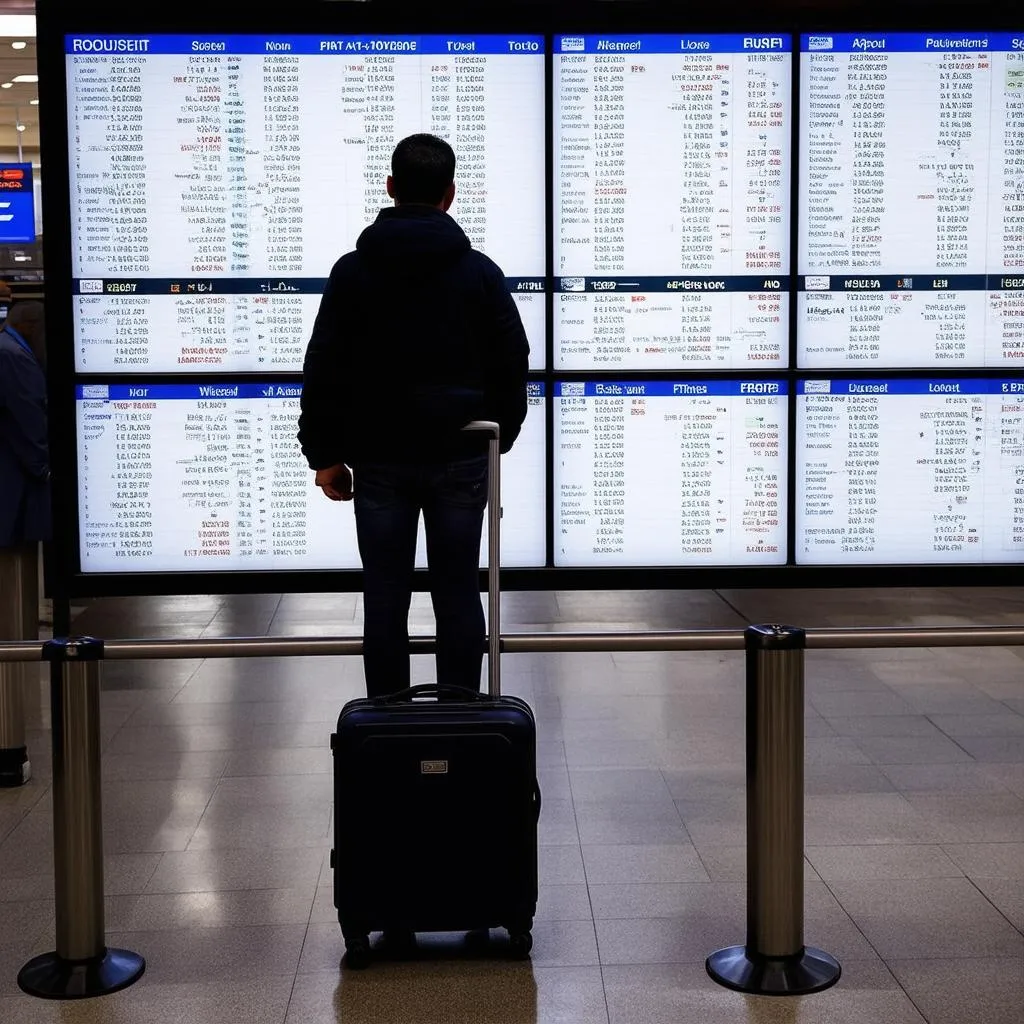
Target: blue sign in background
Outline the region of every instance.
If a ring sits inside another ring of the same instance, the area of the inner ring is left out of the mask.
[[[792,37],[786,33],[716,34],[667,34],[597,35],[587,33],[582,35],[563,35],[556,37],[554,48],[557,53],[603,54],[627,56],[631,53],[670,54],[786,52],[792,51]]]
[[[0,243],[32,243],[36,240],[33,176],[32,165],[28,163],[0,163]]]
[[[651,397],[672,397],[679,398],[717,396],[778,397],[788,394],[789,385],[786,380],[774,379],[753,379],[740,381],[713,380],[703,381],[615,381],[559,382],[556,386],[556,396],[564,398],[581,397],[628,398]]]
[[[986,32],[974,29],[960,32],[941,31],[929,33],[915,32],[895,32],[831,33],[805,34],[801,36],[801,50],[805,52],[929,52],[933,53],[1019,51],[1024,50],[1024,33]]]

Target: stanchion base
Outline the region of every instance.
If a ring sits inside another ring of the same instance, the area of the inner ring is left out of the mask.
[[[749,955],[745,946],[739,945],[717,950],[706,961],[707,972],[717,982],[730,989],[752,995],[806,995],[824,990],[837,983],[841,974],[841,966],[832,956],[818,949],[805,947],[802,953],[793,957],[774,959]]]
[[[74,961],[61,958],[55,951],[32,958],[20,971],[17,979],[19,987],[27,994],[42,998],[68,1000],[96,997],[116,992],[133,984],[145,972],[145,960],[139,954],[121,949],[108,948],[102,958],[84,961]]]

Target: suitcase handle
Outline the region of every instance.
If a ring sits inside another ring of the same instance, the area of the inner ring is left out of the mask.
[[[482,701],[490,698],[478,691],[456,686],[428,683],[411,686],[400,691],[375,698],[376,703],[385,705],[406,702],[422,696],[435,696],[439,697],[443,694],[448,694],[472,701]]]
[[[500,501],[500,428],[497,422],[485,420],[474,420],[462,427],[464,431],[484,432],[490,435],[488,448],[489,472],[487,507],[489,536],[488,549],[488,631],[487,638],[488,690],[490,697],[500,696],[500,579],[499,575],[501,510]]]

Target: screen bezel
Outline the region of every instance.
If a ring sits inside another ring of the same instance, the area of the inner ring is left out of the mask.
[[[167,383],[182,378],[174,374],[77,374],[74,367],[70,234],[70,187],[64,35],[73,32],[301,33],[331,30],[346,34],[393,29],[400,17],[401,33],[512,32],[544,35],[548,41],[546,63],[547,276],[553,277],[552,154],[552,41],[556,35],[572,32],[737,32],[788,34],[792,39],[792,108],[789,366],[756,372],[681,370],[635,373],[553,371],[551,289],[546,290],[546,369],[529,375],[545,384],[547,452],[545,502],[547,536],[544,567],[502,569],[502,587],[511,590],[559,589],[574,590],[906,586],[1000,586],[1018,583],[1021,563],[798,565],[794,563],[796,380],[826,375],[835,379],[859,378],[872,372],[796,368],[796,295],[798,240],[800,33],[835,31],[966,30],[1024,30],[1024,19],[1002,3],[978,3],[963,11],[957,3],[889,5],[838,0],[827,10],[809,0],[786,0],[767,9],[763,3],[745,2],[720,12],[673,9],[674,5],[620,1],[556,4],[529,1],[485,5],[456,2],[426,10],[384,1],[292,0],[286,24],[260,7],[247,9],[242,27],[237,16],[211,5],[180,13],[113,0],[96,9],[39,0],[37,13],[42,149],[47,161],[42,180],[42,203],[50,229],[44,236],[49,336],[50,438],[54,476],[55,536],[49,552],[48,577],[55,596],[76,597],[211,593],[353,592],[362,589],[361,570],[310,570],[83,573],[80,564],[75,384],[84,383]],[[552,483],[554,385],[564,379],[624,377],[668,379],[682,375],[732,379],[744,376],[785,376],[791,382],[788,404],[788,564],[776,566],[618,567],[553,567],[554,499]],[[884,371],[888,377],[1003,377],[1009,371],[928,367]],[[215,382],[229,376],[250,380],[302,378],[278,372],[271,374],[188,374],[189,383]],[[429,589],[425,570],[416,572],[416,590]]]

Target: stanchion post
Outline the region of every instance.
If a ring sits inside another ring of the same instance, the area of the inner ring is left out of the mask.
[[[11,548],[0,548],[0,640],[38,640],[38,568],[34,548],[20,546]],[[16,787],[27,783],[32,775],[26,740],[24,708],[24,691],[29,671],[37,672],[37,665],[13,662],[0,663],[0,787]]]
[[[84,639],[56,639],[44,645],[44,659],[51,662],[51,695],[53,746],[53,824],[56,930],[56,950],[31,959],[18,974],[18,985],[28,994],[51,999],[79,999],[107,994],[129,986],[143,974],[146,962],[136,953],[107,947],[105,942],[101,773],[100,669],[103,650],[102,640]]]
[[[710,977],[730,989],[755,995],[800,995],[821,991],[838,982],[841,965],[829,954],[803,944],[804,709],[804,651],[807,639],[803,630],[785,625],[752,625],[745,630],[746,669],[747,869],[747,943],[719,950],[707,958],[706,967]]]

